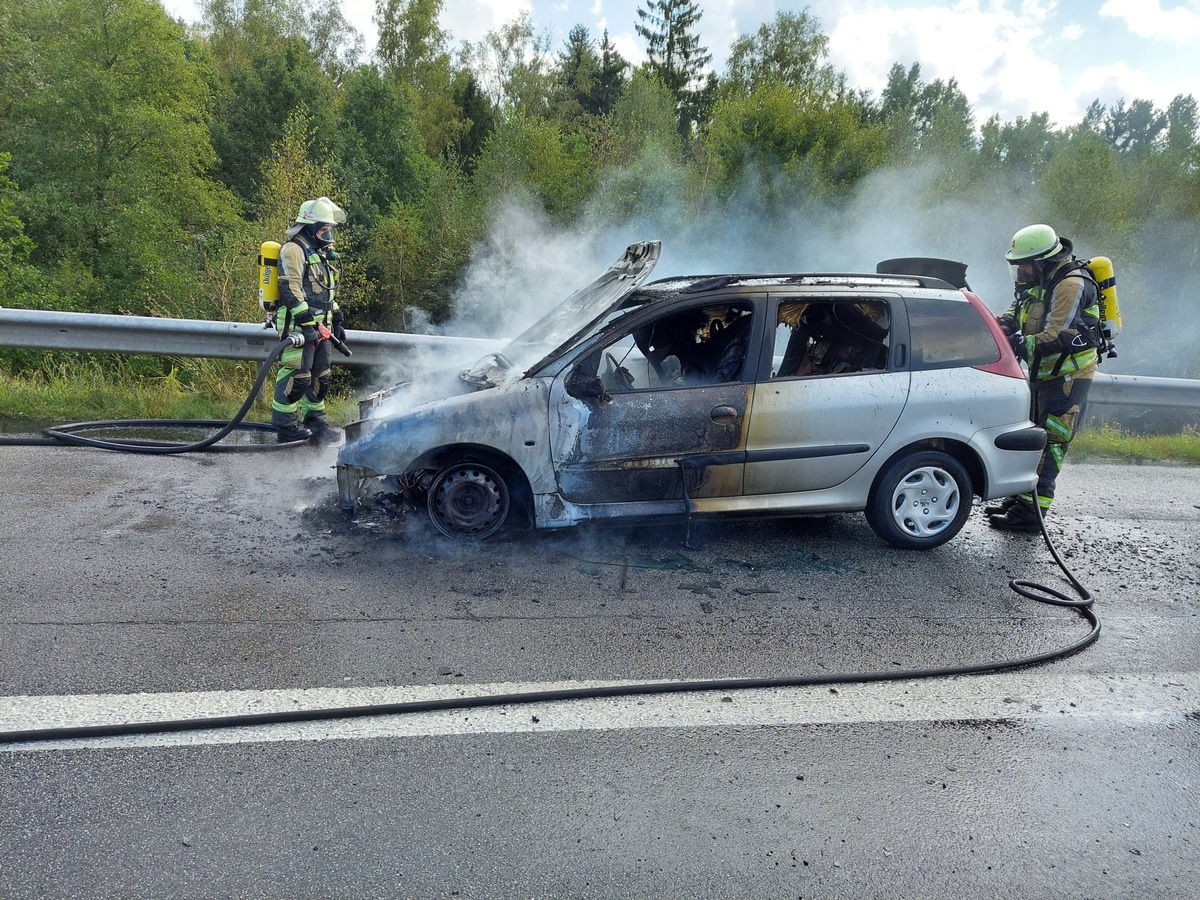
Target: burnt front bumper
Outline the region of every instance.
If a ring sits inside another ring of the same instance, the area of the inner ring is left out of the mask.
[[[377,475],[370,470],[362,467],[339,463],[336,467],[336,474],[340,509],[352,512],[356,507],[366,481]]]

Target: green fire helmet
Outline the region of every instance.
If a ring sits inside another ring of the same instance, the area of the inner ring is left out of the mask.
[[[295,222],[302,225],[317,223],[342,224],[346,222],[346,214],[339,206],[327,197],[322,197],[304,202],[301,206]]]
[[[1063,247],[1054,229],[1044,224],[1034,224],[1021,229],[1014,234],[1009,252],[1005,256],[1010,263],[1017,263],[1040,260],[1052,257],[1062,252]]]

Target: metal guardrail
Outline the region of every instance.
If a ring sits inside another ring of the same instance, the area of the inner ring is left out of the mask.
[[[108,315],[0,308],[0,346],[29,348],[122,353],[159,356],[220,358],[261,361],[278,341],[277,333],[260,323],[221,322],[122,315]],[[401,368],[407,356],[464,358],[472,361],[503,344],[499,340],[347,330],[347,342],[354,355],[348,358],[333,352],[333,364],[354,367]]]
[[[152,355],[261,360],[276,342],[275,333],[260,324],[0,308],[0,346]],[[469,362],[502,345],[502,341],[451,336],[423,335],[347,330],[347,341],[355,354],[349,358],[333,353],[333,364],[400,370],[413,355],[448,365]],[[1089,394],[1089,404],[1165,408],[1200,409],[1200,380],[1098,373]]]

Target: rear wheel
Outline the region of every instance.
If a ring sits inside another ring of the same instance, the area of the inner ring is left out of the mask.
[[[972,500],[972,487],[968,473],[956,459],[936,449],[912,452],[893,461],[878,476],[865,512],[868,523],[878,536],[889,543],[900,548],[926,550],[939,546],[954,537],[963,527],[969,514]]]
[[[462,461],[442,468],[433,479],[428,492],[427,504],[430,517],[435,527],[449,537],[483,539],[496,533],[505,525],[511,510],[511,495],[509,487],[502,476],[493,468],[477,462]]]

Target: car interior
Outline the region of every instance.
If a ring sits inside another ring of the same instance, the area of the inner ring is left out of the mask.
[[[603,354],[603,370],[598,374],[605,390],[611,393],[661,388],[718,384],[740,380],[745,367],[753,318],[751,305],[734,301],[673,312],[644,325],[608,345]],[[779,304],[772,378],[786,378],[836,375],[886,370],[889,348],[889,316],[887,304],[879,300],[843,301],[784,301]],[[600,357],[588,362],[600,367]]]
[[[773,378],[847,374],[886,369],[889,345],[888,310],[883,301],[865,300],[860,302],[786,301],[779,303],[776,333],[777,364],[774,368]]]

